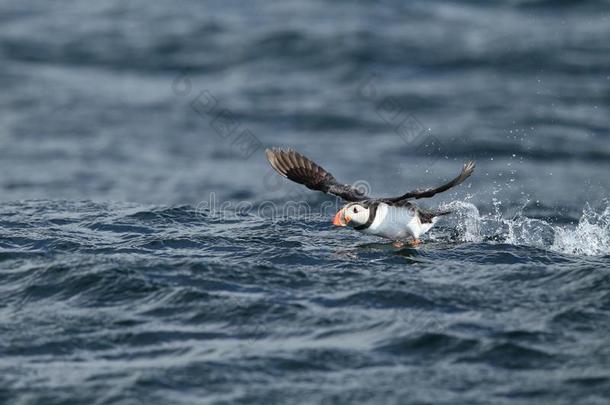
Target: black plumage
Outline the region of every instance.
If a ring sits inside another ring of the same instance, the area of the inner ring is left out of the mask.
[[[310,189],[319,191],[337,196],[349,202],[369,201],[374,202],[382,202],[394,206],[408,206],[413,204],[408,201],[412,199],[428,198],[445,191],[462,183],[474,172],[475,162],[471,161],[464,165],[460,174],[450,181],[436,188],[416,189],[397,197],[373,198],[364,194],[353,186],[339,183],[333,175],[305,156],[291,149],[272,148],[266,150],[267,159],[273,168],[281,175],[293,181],[304,185]],[[440,212],[436,215],[445,214]]]

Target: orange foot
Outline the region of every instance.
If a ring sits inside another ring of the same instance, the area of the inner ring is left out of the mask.
[[[414,240],[410,242],[410,245],[414,247],[415,247],[421,244],[421,240],[417,239],[414,239]]]
[[[396,241],[391,245],[396,248],[400,248],[404,247],[404,242],[400,241]]]

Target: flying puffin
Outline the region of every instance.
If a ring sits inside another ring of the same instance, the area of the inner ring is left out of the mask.
[[[266,150],[267,159],[273,168],[281,175],[308,188],[337,196],[348,202],[335,214],[332,224],[343,227],[348,226],[361,232],[394,240],[396,247],[401,247],[405,238],[412,237],[411,245],[416,247],[420,242],[419,237],[430,229],[436,222],[439,216],[450,214],[452,211],[438,211],[422,209],[412,202],[411,199],[429,198],[460,184],[472,174],[475,167],[475,161],[470,161],[464,165],[460,174],[452,180],[436,188],[419,189],[408,192],[398,197],[380,198],[371,198],[355,187],[339,183],[333,175],[308,158],[292,149],[271,148]]]

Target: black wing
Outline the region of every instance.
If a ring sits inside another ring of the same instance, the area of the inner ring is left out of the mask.
[[[269,162],[274,169],[281,175],[293,181],[304,185],[308,188],[337,196],[347,201],[361,201],[369,198],[357,189],[349,185],[340,184],[331,174],[311,160],[297,152],[291,149],[284,150],[276,148],[266,149],[266,155]]]
[[[392,204],[400,203],[405,200],[412,199],[429,198],[437,194],[445,191],[460,184],[473,174],[475,166],[475,161],[470,161],[464,165],[460,174],[455,178],[447,183],[436,188],[431,188],[419,190],[414,190],[400,196],[399,197],[387,198],[382,199],[382,201]]]

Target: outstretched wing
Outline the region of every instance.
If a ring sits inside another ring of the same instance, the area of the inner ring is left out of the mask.
[[[297,152],[291,149],[284,150],[278,148],[266,149],[266,155],[269,162],[274,169],[281,175],[293,181],[304,185],[308,188],[337,196],[347,201],[361,201],[369,198],[357,189],[349,185],[340,184],[331,174],[311,160]]]
[[[470,161],[464,165],[460,174],[455,178],[447,183],[436,188],[421,189],[411,191],[398,197],[388,198],[381,199],[385,202],[392,204],[396,204],[409,199],[429,198],[437,194],[445,191],[460,184],[473,174],[475,166],[475,161]]]

